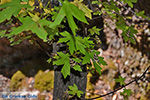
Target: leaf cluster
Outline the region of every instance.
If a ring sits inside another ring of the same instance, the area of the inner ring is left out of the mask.
[[[10,29],[0,31],[0,37],[7,37],[14,44],[19,44],[22,40],[27,39],[31,39],[35,36],[47,43],[55,41],[57,45],[58,44],[66,44],[66,52],[61,51],[57,52],[56,56],[54,56],[48,60],[49,64],[51,61],[55,65],[62,66],[62,71],[61,69],[62,75],[66,78],[70,75],[70,71],[72,67],[75,71],[82,71],[81,65],[93,65],[97,72],[101,75],[101,69],[102,71],[101,65],[105,66],[107,64],[104,59],[104,58],[99,56],[99,52],[93,49],[95,45],[93,40],[92,40],[91,36],[96,35],[100,35],[100,29],[95,26],[87,30],[89,35],[85,35],[79,32],[80,29],[84,30],[78,26],[78,22],[85,25],[91,24],[86,19],[92,19],[92,15],[101,15],[101,14],[110,16],[111,18],[116,20],[116,25],[117,29],[123,30],[122,35],[125,41],[131,41],[132,43],[136,43],[135,36],[137,32],[134,28],[134,26],[129,26],[126,22],[126,17],[120,15],[120,8],[118,7],[118,3],[113,0],[107,1],[102,2],[97,0],[93,1],[91,5],[95,7],[94,10],[87,7],[89,6],[85,4],[83,0],[74,0],[72,3],[67,0],[63,0],[65,1],[60,0],[61,5],[52,8],[47,5],[45,7],[40,1],[38,8],[40,9],[36,11],[35,8],[38,6],[34,6],[32,0],[12,0],[11,2],[5,3],[0,5],[1,12],[0,13],[0,23],[7,21],[6,25],[7,24],[13,24],[14,19],[17,25],[13,25]],[[79,91],[76,85],[74,85],[69,87],[70,91],[69,94],[76,95],[79,97],[83,94],[81,91]],[[120,0],[127,4],[132,8],[133,4],[138,0]],[[124,78],[120,77],[115,81],[121,83],[119,84],[124,85]],[[135,15],[145,17],[144,12],[140,12]],[[68,29],[68,28],[72,31],[63,30],[64,27]],[[15,41],[17,36],[20,40]],[[65,26],[64,23],[69,25],[69,27]],[[55,59],[53,62],[53,58]]]

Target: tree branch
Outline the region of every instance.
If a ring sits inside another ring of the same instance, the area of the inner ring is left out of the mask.
[[[92,98],[88,99],[84,99],[87,100],[91,100],[100,98],[114,93],[122,89],[123,88],[124,88],[129,85],[133,83],[133,82],[137,82],[137,81],[142,79],[150,68],[150,66],[148,67],[147,67],[143,74],[139,77],[138,77],[124,85],[108,93],[101,95],[100,95],[97,97]]]

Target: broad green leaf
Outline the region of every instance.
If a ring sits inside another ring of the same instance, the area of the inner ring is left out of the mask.
[[[85,64],[90,64],[90,59],[93,59],[95,53],[94,52],[88,53],[90,52],[86,52],[84,57],[82,57],[83,61],[82,62],[83,66]]]
[[[44,19],[42,19],[37,22],[40,23],[41,26],[44,26],[44,28],[48,34],[49,38],[47,39],[52,40],[56,34],[57,36],[58,34],[58,28],[50,28],[50,27],[52,23],[52,22],[49,21]]]
[[[92,19],[92,13],[91,15],[92,11],[93,10],[90,10],[83,2],[82,4],[83,0],[75,0],[71,3],[74,4],[76,6],[85,13],[85,16],[91,19]]]
[[[125,2],[123,3],[127,3],[132,9],[133,7],[133,3],[136,3],[138,1],[136,0],[122,0]]]
[[[81,59],[77,58],[72,58],[75,62],[80,63],[81,61]]]
[[[105,66],[106,65],[108,64],[105,62],[103,57],[98,57],[99,61],[99,64],[101,64]]]
[[[40,16],[39,18],[37,14],[35,14],[35,15],[29,12],[28,13],[32,18],[32,20],[36,22],[40,20]]]
[[[72,16],[72,11],[69,5],[69,2],[65,1],[63,4],[63,7],[62,8],[64,9],[66,17],[67,17],[67,20],[71,29],[74,34],[75,34],[75,32],[78,28],[75,22],[74,21],[73,14]]]
[[[53,60],[50,58],[46,61],[49,63]]]
[[[1,15],[0,19],[0,23],[6,20],[6,19],[9,20],[10,19],[12,15],[17,16],[22,8],[27,8],[31,7],[27,4],[22,4],[21,5],[20,0],[11,0],[13,1],[0,5],[0,8],[4,8],[0,13],[0,17]]]
[[[83,65],[86,64],[90,64],[90,61],[91,57],[87,52],[84,57],[81,59],[83,59],[82,63]]]
[[[95,25],[94,27],[93,27],[88,30],[91,34],[92,35],[96,34],[99,35],[100,35],[100,33],[101,29],[97,28],[96,27]]]
[[[73,84],[73,86],[68,86],[70,90],[78,90],[78,86],[77,88],[76,84]]]
[[[77,95],[80,99],[82,93],[83,95],[83,92],[79,90],[78,89],[78,88],[74,83],[73,86],[68,86],[70,90],[69,92],[68,90],[68,94],[72,95],[73,96]]]
[[[83,12],[77,7],[69,2],[65,0],[63,3],[63,4],[57,16],[56,17],[55,21],[54,22],[51,26],[52,27],[59,25],[62,21],[65,16],[67,17],[67,20],[69,24],[69,26],[74,34],[74,36],[77,28],[78,30],[78,28],[75,22],[74,23],[74,18],[72,17],[74,17],[80,21],[88,24],[87,20],[86,20],[84,12]]]
[[[75,36],[76,49],[78,50],[83,54],[87,53],[86,52],[86,48],[89,48],[92,43],[93,45],[93,41],[89,40],[90,37],[85,37],[83,38],[79,36],[77,36],[76,38]]]
[[[126,96],[130,96],[132,93],[131,89],[123,89],[123,92],[119,93],[122,95]]]
[[[80,99],[81,95],[82,93],[83,95],[83,92],[78,90],[77,93],[77,95]]]
[[[70,67],[69,56],[68,59],[67,57],[65,61],[67,62],[65,62],[61,71],[61,72],[63,75],[65,79],[69,74],[70,76]]]
[[[74,67],[73,65],[73,69],[77,71],[82,71],[81,67],[79,65],[75,65]]]
[[[120,75],[118,79],[115,79],[115,81],[120,83],[120,85],[125,85],[125,81],[124,83],[125,79],[126,78],[122,78]]]
[[[60,59],[58,59],[55,61],[53,61],[53,65],[63,65],[63,67],[61,71],[61,72],[63,75],[65,79],[69,74],[70,76],[70,61],[69,54],[65,54],[61,52],[57,52],[57,53],[60,57]]]
[[[6,37],[5,36],[5,34],[6,30],[2,30],[1,32],[0,30],[0,38]]]
[[[60,38],[58,42],[60,43],[65,42],[67,42],[68,47],[69,45],[69,50],[71,54],[73,54],[75,50],[75,44],[74,39],[72,35],[66,31],[61,33],[60,34],[65,38]]]
[[[146,19],[150,19],[148,16],[144,15],[145,14],[144,10],[142,11],[141,11],[135,14],[138,16],[142,16],[141,17]]]
[[[73,95],[74,97],[75,93],[74,91],[68,91],[69,96],[70,95]]]
[[[55,20],[50,26],[52,28],[56,27],[57,25],[61,25],[60,24],[66,15],[64,11],[64,8],[62,7],[56,17]]]
[[[49,21],[45,19],[40,19],[38,22],[39,24],[43,26],[47,26],[50,27],[52,23],[52,22]]]
[[[31,17],[26,17],[24,18],[20,18],[20,20],[22,23],[22,25],[18,27],[13,29],[11,33],[9,34],[10,36],[17,35],[22,32],[25,31],[29,31],[30,30],[37,35],[37,36],[45,41],[46,41],[48,33],[45,31],[43,27],[45,26],[42,26],[42,23],[41,26],[39,22],[39,24],[33,21]]]
[[[74,5],[70,3],[69,4],[69,5],[71,12],[74,17],[80,21],[85,23],[88,24],[88,23],[84,15],[85,15],[83,11],[82,11],[77,7]]]
[[[74,51],[78,50],[83,54],[85,54],[86,50],[85,49],[90,47],[91,43],[92,44],[94,43],[90,40],[88,39],[91,37],[87,37],[83,38],[78,36],[73,38],[73,35],[72,35],[66,31],[61,33],[60,33],[63,37],[64,38],[60,38],[58,42],[60,43],[67,42],[68,47],[69,45],[69,50],[72,55],[74,52]]]
[[[24,37],[20,37],[19,40],[15,41],[13,38],[10,45],[13,46],[21,43],[23,40],[31,38],[31,36],[28,36]]]
[[[85,54],[86,50],[85,51],[86,46],[82,43],[80,41],[76,40],[76,49],[78,50],[83,54]]]
[[[98,63],[94,61],[93,63],[96,70],[99,74],[100,75],[101,75],[101,71],[102,69],[98,64]]]

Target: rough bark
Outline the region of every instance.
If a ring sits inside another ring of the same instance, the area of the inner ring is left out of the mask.
[[[87,79],[87,72],[86,65],[81,65],[82,71],[83,72],[74,71],[76,70],[71,69],[71,73],[70,76],[68,76],[65,80],[63,77],[61,71],[62,66],[54,66],[54,85],[53,100],[67,100],[69,96],[66,92],[66,89],[67,91],[69,85],[71,85],[76,84],[79,90],[83,91],[84,93],[85,94],[81,95],[81,98],[75,97],[71,98],[71,100],[80,100],[80,99],[84,100],[85,96],[86,89]],[[92,20],[91,22],[94,22],[88,26],[83,27],[82,26],[83,31],[85,27],[88,28],[90,28],[96,25],[101,28],[103,27],[103,22],[102,17],[98,16],[98,19],[94,20],[94,21]],[[58,1],[59,0],[51,0],[52,8],[54,5],[57,6],[59,4]],[[102,35],[104,35],[102,31],[100,32],[102,33],[99,37],[100,39],[105,36]],[[105,39],[104,40],[103,38],[102,43],[105,44]],[[48,0],[44,0],[46,1]],[[70,1],[72,0],[68,0]],[[56,46],[55,47],[56,49]]]
[[[87,81],[87,77],[86,66],[82,66],[82,72],[78,72],[73,70],[71,70],[71,72],[70,76],[65,79],[63,77],[61,71],[62,66],[55,66],[54,79],[54,87],[53,100],[64,100],[68,99],[68,94],[66,93],[66,89],[67,90],[69,85],[71,85],[76,84],[79,90],[83,91],[85,93],[81,96],[82,100],[85,98],[85,94]],[[75,98],[72,99],[76,100],[80,100],[79,98],[75,97]]]

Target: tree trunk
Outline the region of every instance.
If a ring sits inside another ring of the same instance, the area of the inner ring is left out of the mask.
[[[81,69],[82,67],[82,72],[78,72],[73,70],[71,70],[71,72],[70,76],[65,79],[63,77],[61,73],[61,70],[62,66],[55,66],[54,71],[55,75],[54,73],[54,89],[53,96],[53,100],[67,100],[68,98],[68,94],[66,93],[66,89],[67,90],[69,85],[71,85],[76,84],[79,90],[83,91],[85,93],[81,96],[82,100],[85,98],[86,87],[87,81],[87,75],[86,66],[82,66]],[[75,97],[75,98],[72,99],[76,100],[80,100],[79,98]]]
[[[86,89],[87,81],[87,72],[86,65],[81,65],[82,72],[79,72],[72,69],[71,70],[70,76],[68,76],[65,80],[63,77],[61,72],[62,66],[54,66],[54,85],[53,100],[67,100],[69,96],[66,91],[68,90],[68,86],[70,85],[73,86],[71,85],[76,84],[79,90],[83,91],[84,93],[85,94],[81,95],[81,98],[75,97],[74,97],[70,99],[77,100],[84,100],[85,98]],[[95,26],[95,23],[98,27],[102,28],[103,26],[103,21],[102,17],[99,17],[98,19],[94,21],[92,19],[93,24],[89,26],[87,26],[88,29],[88,27],[92,28],[90,27]],[[52,8],[54,5],[57,6],[59,4],[58,1],[59,0],[51,0]],[[43,4],[44,2],[46,3],[49,0],[43,0]],[[100,39],[104,36],[99,36]],[[103,34],[103,31],[101,31],[101,35]],[[55,47],[56,49],[56,46],[54,46],[53,45],[53,50],[54,48]],[[107,42],[105,41],[101,40],[103,41],[101,42]],[[45,5],[47,4],[44,4],[44,6]],[[68,0],[70,1],[72,0]]]

